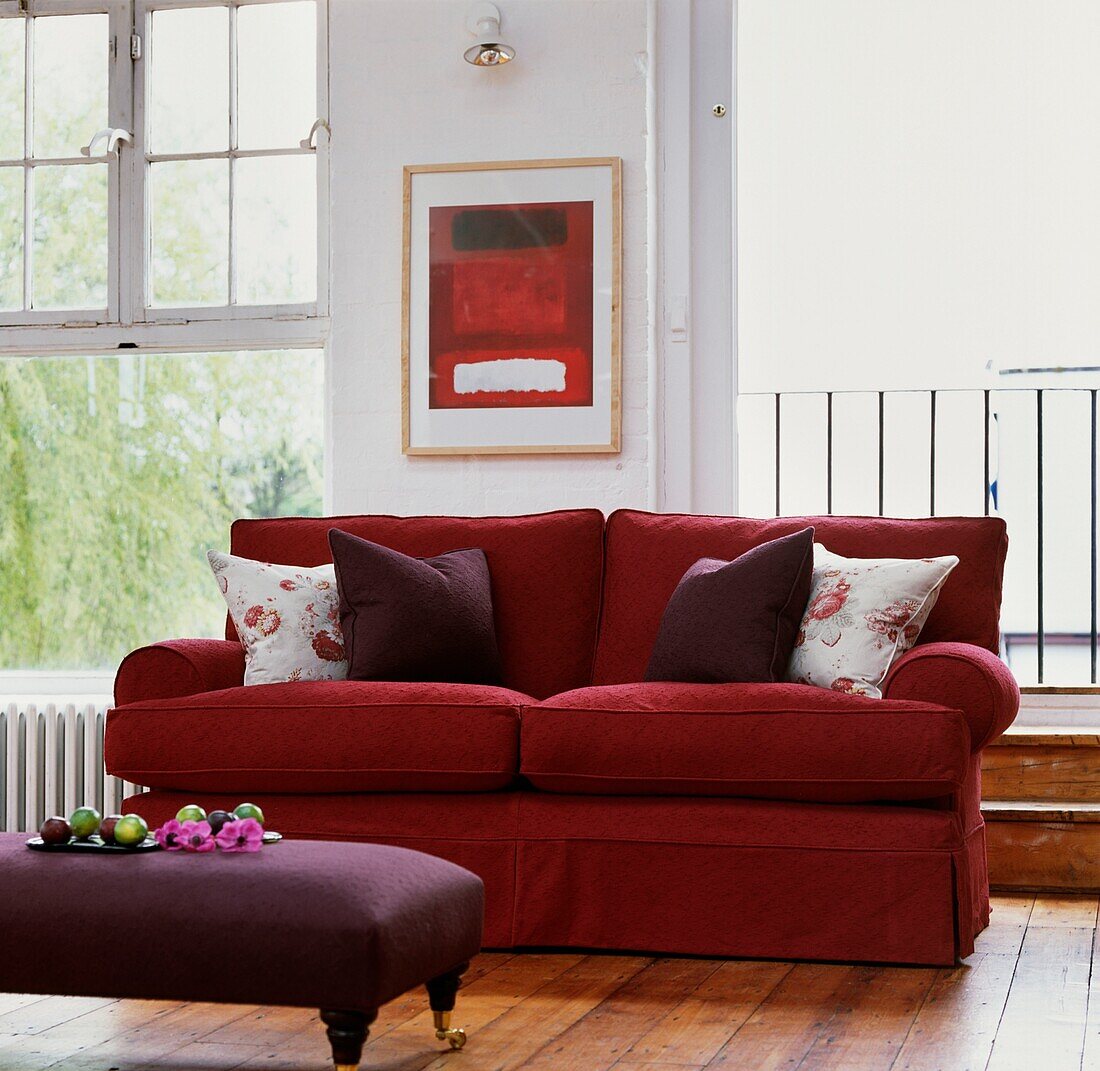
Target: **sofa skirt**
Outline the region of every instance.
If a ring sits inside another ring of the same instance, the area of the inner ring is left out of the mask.
[[[524,791],[471,794],[267,795],[251,798],[264,809],[269,827],[293,838],[370,841],[414,849],[442,857],[476,873],[486,884],[486,948],[561,947],[718,956],[949,965],[972,952],[974,938],[989,922],[984,825],[964,831],[960,813],[946,806],[817,804],[724,798],[570,796]],[[127,798],[125,806],[158,825],[190,801],[210,809],[235,806],[239,798],[155,790]]]

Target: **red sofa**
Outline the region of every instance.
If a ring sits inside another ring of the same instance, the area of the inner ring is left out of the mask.
[[[192,800],[211,808],[250,799],[263,806],[271,826],[291,836],[377,841],[420,849],[464,865],[482,877],[487,889],[486,946],[569,946],[718,955],[949,964],[968,954],[989,913],[984,827],[980,807],[980,751],[1013,721],[1019,690],[995,652],[1006,535],[1000,519],[786,518],[771,520],[616,512],[581,510],[508,518],[358,517],[244,520],[232,526],[232,553],[280,563],[311,565],[330,560],[326,533],[332,526],[421,557],[472,545],[487,551],[506,686],[340,681],[242,687],[243,657],[230,625],[227,640],[172,640],[136,650],[120,666],[105,736],[108,771],[149,789],[126,803],[158,823]],[[702,556],[733,558],[752,546],[813,523],[819,540],[837,553],[856,557],[959,555],[917,646],[893,667],[879,701],[794,685],[641,683],[665,603],[685,569]]]

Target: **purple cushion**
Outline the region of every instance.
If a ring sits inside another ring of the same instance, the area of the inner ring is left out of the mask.
[[[415,558],[334,528],[329,534],[340,602],[341,627],[349,665],[348,677],[354,680],[448,682],[453,683],[500,684],[501,669],[494,628],[490,576],[485,553],[479,549],[462,549],[428,558]]]
[[[809,528],[757,546],[732,561],[702,558],[688,569],[666,605],[646,673],[646,680],[703,683],[766,683],[782,681],[811,589],[814,528]]]

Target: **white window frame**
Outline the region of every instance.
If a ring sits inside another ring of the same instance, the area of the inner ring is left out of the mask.
[[[0,0],[0,17],[108,13],[110,64],[107,126],[131,132],[133,143],[120,142],[116,153],[108,155],[108,307],[96,310],[33,310],[0,313],[0,355],[51,354],[103,354],[122,348],[167,352],[324,347],[329,333],[330,236],[329,231],[329,151],[328,0],[317,0],[317,114],[312,147],[271,152],[228,150],[223,157],[315,154],[317,165],[317,300],[301,304],[245,305],[175,308],[148,307],[147,299],[151,259],[146,179],[149,161],[145,151],[146,111],[146,49],[153,10],[207,7],[229,7],[232,28],[241,6],[283,2],[279,0]],[[48,162],[100,167],[74,152],[74,157]],[[28,67],[26,111],[33,109],[33,72]],[[169,154],[168,159],[200,158],[211,154]],[[131,59],[131,36],[137,40],[141,58]]]
[[[23,248],[22,257],[24,310],[0,311],[0,328],[21,325],[62,325],[66,323],[93,324],[117,320],[119,209],[119,157],[108,154],[106,148],[94,157],[83,157],[75,144],[68,155],[60,157],[33,157],[34,66],[33,62],[34,20],[36,16],[57,15],[108,14],[109,35],[115,34],[120,8],[129,6],[126,0],[0,0],[0,17],[25,18],[28,25],[24,64],[24,127],[23,150],[24,196]],[[108,278],[106,307],[96,309],[69,308],[54,310],[37,310],[30,308],[33,283],[33,201],[26,178],[34,168],[45,166],[80,166],[103,167],[105,161],[108,171]],[[120,83],[116,73],[120,64],[111,64],[108,90],[108,113],[111,118],[119,109]],[[88,130],[86,137],[90,140],[95,131]],[[109,47],[110,39],[103,44]]]

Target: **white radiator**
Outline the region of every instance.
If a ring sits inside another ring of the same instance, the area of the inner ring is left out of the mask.
[[[95,806],[104,815],[119,812],[123,798],[141,789],[105,773],[103,758],[103,739],[107,707],[94,704],[8,704],[0,709],[0,829],[9,832],[36,831],[44,820],[53,815],[66,816],[81,805]]]

